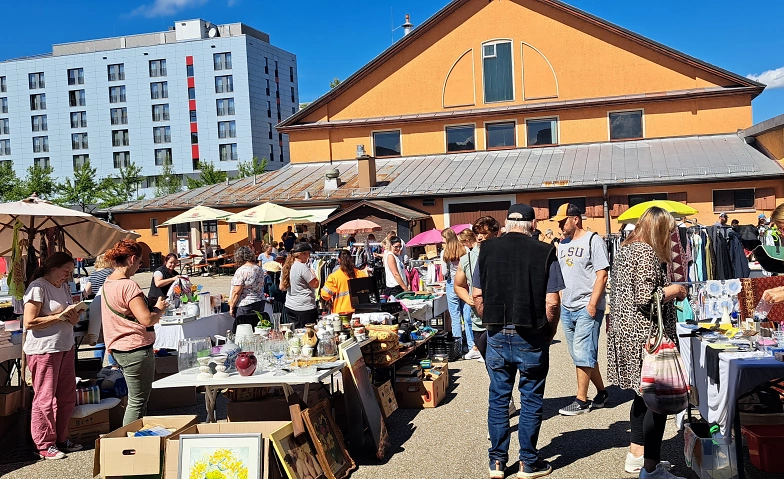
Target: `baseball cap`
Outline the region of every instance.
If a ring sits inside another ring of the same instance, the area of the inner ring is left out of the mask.
[[[555,216],[550,219],[553,221],[559,222],[564,220],[569,217],[578,216],[582,216],[582,212],[580,210],[576,205],[569,203],[565,203],[559,207]]]
[[[722,212],[722,213],[719,214],[719,217],[728,217],[727,213]]]
[[[535,214],[534,210],[530,205],[526,204],[513,204],[508,210],[507,219],[515,221],[533,221],[535,218]]]
[[[767,219],[766,215],[764,214],[759,214],[758,217],[758,219]]]
[[[297,242],[293,247],[290,253],[308,252],[312,251],[312,247],[309,243],[301,242]]]

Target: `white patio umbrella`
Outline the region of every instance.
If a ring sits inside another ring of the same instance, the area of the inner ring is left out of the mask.
[[[12,249],[13,231],[16,220],[23,224],[21,230],[30,244],[37,247],[34,241],[38,232],[53,227],[58,227],[62,229],[65,240],[65,247],[73,257],[85,257],[96,256],[106,251],[120,240],[139,238],[139,234],[124,230],[87,213],[58,206],[34,196],[20,201],[0,204],[0,256],[4,256]]]
[[[224,220],[233,214],[233,213],[225,211],[201,205],[198,205],[162,223],[161,226],[166,226],[192,222],[197,222],[217,220]]]
[[[225,221],[244,223],[254,225],[272,225],[286,222],[294,220],[302,220],[312,217],[311,213],[300,211],[275,204],[270,202],[267,202],[244,211],[229,216]]]

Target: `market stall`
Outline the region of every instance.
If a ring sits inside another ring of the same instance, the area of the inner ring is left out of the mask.
[[[176,316],[166,317],[159,323],[154,326],[155,328],[156,339],[154,345],[154,350],[164,349],[177,350],[181,340],[185,339],[213,337],[216,335],[225,335],[228,330],[231,330],[234,319],[229,313],[219,313],[212,315],[196,318],[189,316]]]

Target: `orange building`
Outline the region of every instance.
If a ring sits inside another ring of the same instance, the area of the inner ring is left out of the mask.
[[[688,203],[698,209],[697,221],[712,225],[721,211],[744,223],[756,223],[756,214],[769,213],[784,197],[782,160],[784,145],[780,130],[768,131],[752,126],[751,100],[764,90],[764,85],[696,59],[555,0],[455,0],[337,86],[277,127],[289,135],[291,165],[255,178],[116,207],[112,212],[121,226],[138,231],[161,251],[171,242],[173,231],[162,241],[145,234],[154,218],[160,222],[195,204],[238,209],[268,200],[303,208],[325,207],[346,209],[362,200],[390,202],[431,217],[426,221],[407,213],[390,220],[405,237],[432,226],[442,227],[471,221],[487,211],[498,215],[513,202],[529,202],[536,208],[541,230],[558,227],[547,220],[562,202],[572,201],[585,209],[588,228],[604,233],[607,219],[615,218],[630,206],[649,199],[668,198]],[[248,228],[241,225],[234,234],[217,232],[223,246],[248,238]],[[325,220],[329,232],[339,225]],[[611,231],[619,225],[610,220]]]

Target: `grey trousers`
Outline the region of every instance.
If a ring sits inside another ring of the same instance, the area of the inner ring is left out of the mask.
[[[152,387],[155,371],[155,360],[153,348],[149,348],[128,352],[113,351],[112,355],[121,368],[128,386],[128,402],[123,420],[124,426],[146,415],[147,404]]]

